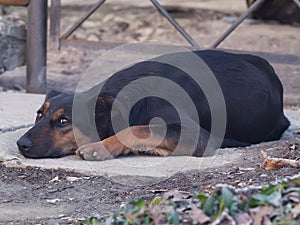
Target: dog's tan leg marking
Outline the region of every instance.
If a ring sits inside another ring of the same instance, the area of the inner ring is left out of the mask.
[[[115,135],[105,139],[101,142],[97,142],[81,146],[76,152],[84,159],[89,160],[102,160],[111,159],[120,155],[125,155],[131,153],[135,153],[142,152],[148,154],[162,156],[167,156],[171,154],[176,145],[172,140],[162,137],[156,134],[151,133],[149,126],[134,126],[123,130],[119,132]],[[132,133],[134,136],[133,138]]]

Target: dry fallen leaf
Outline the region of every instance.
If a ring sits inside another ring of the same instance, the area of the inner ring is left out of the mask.
[[[271,223],[272,224],[270,220],[268,219],[270,214],[271,214],[274,209],[272,206],[260,206],[262,207],[257,207],[249,210],[250,212],[250,214],[253,219],[253,225],[259,225],[263,224],[268,225]]]
[[[263,158],[267,159],[268,157],[267,152],[262,150],[261,151]]]
[[[253,220],[249,215],[248,213],[238,213],[234,215],[234,218],[237,223],[237,224],[242,225],[251,225],[253,221]]]
[[[193,222],[202,224],[206,223],[210,221],[210,218],[207,216],[206,215],[202,210],[196,207],[192,207],[191,216],[191,217],[193,220]]]
[[[300,214],[300,204],[297,204],[293,209],[292,207],[291,213],[292,211],[292,215],[294,219],[298,217]]]
[[[269,157],[265,151],[261,151],[262,155],[265,159],[263,163],[264,166],[266,170],[276,170],[281,168],[285,166],[289,166],[293,167],[300,168],[300,161],[296,160],[287,159],[283,158],[275,158]]]
[[[204,184],[204,192],[207,193],[211,193],[212,189],[212,185],[210,184]]]
[[[220,217],[216,219],[213,223],[210,224],[212,225],[218,225],[222,224],[231,225],[237,225],[237,224],[233,218],[229,215],[228,209],[225,208],[225,211],[224,209]]]
[[[266,170],[276,170],[281,168],[285,166],[285,162],[283,161],[275,161],[271,159],[265,159],[263,163],[264,166]]]
[[[173,198],[171,199],[175,202],[178,201],[182,201],[184,198],[183,194],[182,194],[177,190],[170,190],[172,191],[167,191],[169,192],[165,193],[165,196],[168,198]]]

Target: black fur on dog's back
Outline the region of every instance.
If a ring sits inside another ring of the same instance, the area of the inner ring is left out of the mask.
[[[228,141],[223,143],[223,147],[242,145],[247,145],[264,141],[278,140],[289,125],[289,122],[283,114],[283,91],[282,84],[269,63],[265,60],[256,56],[244,54],[234,54],[218,51],[207,50],[194,52],[206,63],[213,73],[219,83],[224,96],[227,114],[227,123],[225,137]],[[119,71],[111,77],[104,83],[99,96],[114,99],[123,88],[132,82],[143,77],[150,77],[155,76],[169,79],[180,85],[189,95],[196,106],[202,128],[210,132],[211,126],[211,113],[207,99],[205,95],[196,82],[187,74],[181,70],[171,65],[152,60],[138,63],[126,69]],[[153,117],[162,117],[169,124],[175,123],[179,122],[179,118],[172,106],[164,100],[156,97],[149,97],[142,100],[131,109],[130,114],[130,125],[143,125],[148,124]],[[126,93],[126,98],[119,97],[123,103],[125,108],[131,99],[130,95],[134,96],[147,91],[144,87],[135,86],[130,92]],[[149,88],[162,89],[157,82],[153,84],[149,84]],[[176,96],[177,100],[183,102],[182,107],[186,107],[184,104],[185,100],[180,96]],[[104,134],[103,138],[113,135],[114,133]],[[184,53],[173,53],[176,54],[186,54]],[[176,95],[178,93],[174,92],[172,94]]]

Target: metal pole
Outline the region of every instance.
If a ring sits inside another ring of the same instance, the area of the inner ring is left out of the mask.
[[[163,16],[167,18],[167,19],[175,28],[193,47],[200,48],[200,47],[196,41],[179,25],[173,17],[169,14],[165,8],[160,5],[158,1],[154,0],[150,0],[154,6],[158,9],[158,11],[162,13]]]
[[[28,9],[28,20],[27,43],[27,48],[26,52],[27,56],[27,76],[26,91],[30,93],[46,93],[46,67],[47,33],[47,0],[31,0]]]
[[[51,0],[50,17],[50,30],[49,45],[51,49],[53,49],[58,50],[60,47],[60,29],[61,11],[61,0]]]
[[[70,35],[80,27],[82,23],[88,19],[101,5],[106,1],[104,0],[100,0],[100,1],[96,3],[89,9],[87,13],[82,16],[64,35],[63,34],[61,38],[63,39],[67,39]]]
[[[212,45],[211,48],[215,48],[222,42],[238,27],[253,11],[258,8],[258,6],[264,2],[266,0],[259,0],[255,1],[243,15],[238,18],[236,22],[223,33],[221,37],[216,40]]]

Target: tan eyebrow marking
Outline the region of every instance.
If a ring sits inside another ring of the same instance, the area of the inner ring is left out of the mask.
[[[44,116],[48,111],[50,108],[50,102],[45,102],[43,106],[43,109],[42,112]]]
[[[64,109],[62,108],[60,109],[59,109],[55,112],[53,114],[51,118],[53,119],[51,120],[55,120],[59,119],[62,114],[64,114]]]

